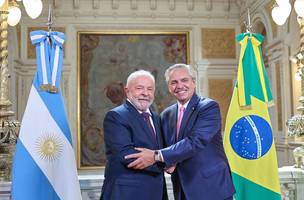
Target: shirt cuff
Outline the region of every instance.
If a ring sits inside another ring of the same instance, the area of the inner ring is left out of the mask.
[[[165,162],[161,151],[159,149],[158,153],[159,152],[161,162]]]

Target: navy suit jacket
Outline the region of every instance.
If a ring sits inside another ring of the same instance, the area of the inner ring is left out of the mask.
[[[176,164],[176,169],[172,176],[173,187],[176,200],[180,199],[181,187],[187,199],[188,200],[223,200],[227,198],[232,197],[235,191],[232,181],[231,174],[227,159],[224,152],[221,131],[221,119],[219,105],[211,99],[200,97],[194,94],[189,103],[185,111],[182,121],[178,138],[176,140],[177,103],[165,109],[161,115],[161,122],[164,133],[165,142],[167,147],[161,151],[167,167]]]
[[[138,152],[133,148],[140,147],[151,149],[158,149],[163,147],[163,143],[160,126],[160,119],[156,113],[152,112],[152,118],[156,133],[156,137],[149,129],[148,125],[140,114],[131,103],[127,102],[108,112],[105,117],[103,125],[104,127],[104,138],[106,149],[106,156],[107,160],[105,170],[105,178],[102,190],[101,200],[132,200],[136,199],[155,200],[162,200],[166,195],[163,171],[163,167],[158,163],[142,170],[129,169],[127,166],[132,160],[130,159],[126,160],[123,156]]]

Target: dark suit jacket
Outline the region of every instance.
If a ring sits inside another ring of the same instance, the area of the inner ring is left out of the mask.
[[[172,176],[175,199],[180,199],[180,189],[182,188],[187,200],[222,200],[232,196],[235,191],[232,182],[230,169],[224,152],[221,131],[221,119],[219,105],[214,101],[210,99],[200,97],[194,94],[189,103],[186,109],[182,121],[179,136],[176,142],[177,105],[177,103],[169,107],[161,113],[161,122],[166,145],[169,146],[161,151],[167,167],[177,163],[176,169]]]
[[[126,103],[113,109],[106,114],[103,125],[104,127],[104,137],[106,148],[106,157],[107,159],[105,171],[105,178],[102,190],[101,200],[132,200],[136,199],[143,200],[163,200],[164,191],[166,195],[163,172],[163,167],[158,164],[155,164],[143,170],[135,170],[127,168],[127,166],[132,160],[127,160],[123,157],[129,154],[136,153],[133,147],[140,147],[152,149],[158,149],[163,147],[163,143],[161,135],[160,124],[160,120],[157,114],[151,111],[154,125],[156,132],[156,138],[150,130],[147,124],[137,110],[127,101]]]

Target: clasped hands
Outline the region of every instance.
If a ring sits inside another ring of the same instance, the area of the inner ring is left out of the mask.
[[[140,152],[136,153],[125,156],[125,159],[135,159],[135,160],[128,164],[128,168],[139,169],[143,169],[152,165],[156,162],[154,158],[154,151],[149,149],[143,148],[136,148],[134,149]]]
[[[154,150],[152,150],[144,148],[136,148],[134,149],[140,152],[136,153],[125,156],[125,159],[135,159],[135,160],[128,164],[128,168],[139,169],[139,170],[143,169],[152,165],[156,162],[155,159],[154,154]],[[176,167],[176,165],[174,165],[164,170],[168,173],[173,173]]]

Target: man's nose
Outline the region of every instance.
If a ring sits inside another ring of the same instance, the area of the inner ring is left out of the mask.
[[[148,89],[143,89],[142,93],[143,95],[148,96]]]
[[[177,88],[182,88],[183,86],[181,82],[177,82],[176,87]]]

